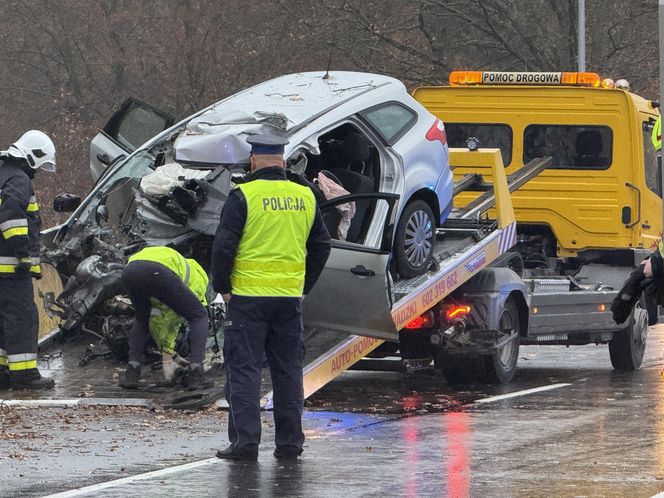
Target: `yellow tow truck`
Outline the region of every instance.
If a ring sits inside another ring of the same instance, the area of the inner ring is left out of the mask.
[[[452,383],[480,378],[492,382],[508,382],[515,374],[519,344],[563,345],[608,344],[611,362],[617,370],[634,370],[641,366],[647,340],[648,312],[639,306],[625,323],[615,324],[609,306],[629,273],[656,245],[662,231],[662,172],[650,135],[659,113],[659,104],[631,93],[627,81],[603,79],[596,73],[551,72],[547,73],[460,71],[450,73],[450,85],[415,89],[413,97],[444,122],[455,181],[454,208],[447,221],[437,229],[436,267],[421,277],[390,282],[393,329],[378,338],[350,336],[309,364],[305,372],[305,395],[309,395],[352,365],[380,369],[381,357],[399,354],[404,370],[428,368],[432,361]]]
[[[542,73],[473,71],[455,71],[450,74],[450,86],[417,88],[414,97],[445,122],[448,144],[455,148],[471,143],[500,149],[507,176],[537,158],[550,157],[551,161],[545,170],[511,195],[517,222],[517,240],[511,255],[496,264],[506,264],[517,272],[530,289],[528,328],[520,331],[520,344],[566,344],[608,343],[612,364],[617,369],[628,370],[640,367],[645,347],[648,319],[646,310],[638,308],[625,324],[618,327],[608,317],[609,304],[631,270],[654,248],[662,233],[662,170],[650,137],[659,113],[659,103],[631,93],[627,80],[602,79],[597,73],[554,72]],[[459,166],[454,171],[456,182],[471,179],[476,171],[473,167]],[[455,207],[461,208],[476,197],[476,193],[462,192],[455,197]],[[445,370],[462,364],[455,359]],[[656,320],[656,310],[651,310],[651,323]]]

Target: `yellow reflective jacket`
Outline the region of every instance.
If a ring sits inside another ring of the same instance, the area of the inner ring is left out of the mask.
[[[238,246],[231,277],[232,293],[237,295],[252,296],[278,296],[295,297],[302,296],[304,285],[306,262],[306,243],[314,220],[316,206],[313,194],[309,188],[286,180],[262,180],[258,179],[237,186],[244,195],[247,205],[247,216],[242,237]]]

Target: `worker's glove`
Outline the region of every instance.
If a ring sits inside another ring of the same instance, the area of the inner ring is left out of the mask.
[[[176,380],[178,369],[188,367],[189,364],[186,359],[180,357],[177,353],[173,354],[163,352],[162,355],[162,369],[166,383],[170,385],[174,385]]]
[[[630,315],[632,310],[640,298],[643,289],[642,284],[647,280],[643,272],[643,266],[640,266],[633,270],[616,297],[612,303],[611,308],[614,321],[618,324],[625,322]],[[645,284],[649,287],[649,282]]]

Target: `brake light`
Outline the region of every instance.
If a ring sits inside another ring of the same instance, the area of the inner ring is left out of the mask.
[[[451,321],[455,319],[465,318],[470,313],[471,309],[469,305],[451,305],[446,308],[445,313],[445,317],[447,321]]]
[[[408,323],[405,327],[405,329],[413,330],[418,329],[427,328],[431,328],[434,323],[434,317],[433,312],[429,311],[415,318]]]
[[[443,123],[440,119],[436,119],[431,127],[428,131],[425,136],[429,141],[439,141],[444,146],[447,142],[446,137],[446,133],[445,128]]]

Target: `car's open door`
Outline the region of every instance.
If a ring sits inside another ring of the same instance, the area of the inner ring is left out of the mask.
[[[395,194],[379,193],[345,195],[321,204],[321,210],[332,237],[332,248],[330,257],[318,281],[311,292],[304,300],[304,326],[394,340],[398,335],[391,316],[391,301],[388,269],[396,203],[399,197]],[[357,241],[343,240],[338,229],[340,218],[338,207],[353,202],[356,213],[350,223],[360,223],[361,230],[353,229],[347,231],[356,235]]]
[[[91,143],[90,152],[90,166],[92,178],[95,182],[109,166],[118,159],[127,155],[162,131],[170,127],[174,122],[173,118],[153,107],[134,98],[128,98],[108,121],[100,133],[95,136]]]

